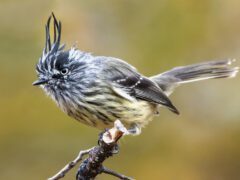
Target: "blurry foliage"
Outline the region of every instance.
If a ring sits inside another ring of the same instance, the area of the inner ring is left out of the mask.
[[[115,56],[126,60],[135,66],[146,75],[156,74],[173,67],[198,62],[205,60],[240,57],[240,22],[239,1],[209,0],[198,1],[192,0],[162,0],[158,1],[130,0],[115,1],[109,0],[95,0],[89,1],[77,0],[59,1],[9,0],[0,0],[0,60],[1,64],[0,107],[0,179],[45,179],[54,173],[76,155],[80,149],[85,149],[94,145],[97,138],[98,131],[72,120],[59,110],[51,100],[45,96],[41,90],[30,84],[36,79],[35,66],[44,46],[44,25],[48,16],[53,10],[63,24],[63,41],[69,47],[77,42],[79,48],[100,55]],[[200,82],[179,88],[171,98],[181,112],[181,116],[176,116],[163,108],[160,115],[143,131],[142,135],[135,137],[127,137],[121,143],[121,153],[107,162],[108,166],[130,176],[141,179],[216,180],[238,179],[240,175],[240,114],[239,77],[234,79]],[[65,178],[71,180],[74,176],[74,171]],[[102,180],[111,178],[103,175]]]

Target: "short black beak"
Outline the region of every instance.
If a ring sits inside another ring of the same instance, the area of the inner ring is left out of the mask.
[[[45,84],[49,81],[46,79],[39,79],[35,81],[35,83],[34,81],[32,85],[36,86],[39,85]]]

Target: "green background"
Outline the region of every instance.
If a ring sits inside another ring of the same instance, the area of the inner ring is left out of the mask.
[[[209,60],[232,58],[240,59],[240,2],[236,0],[151,0],[147,1],[141,0],[67,0],[43,1],[25,0],[0,0],[0,7],[0,151],[0,179],[5,180],[15,179],[22,180],[34,179],[38,180],[46,179],[54,174],[68,162],[74,158],[80,149],[86,149],[95,145],[99,131],[81,124],[65,115],[56,106],[40,89],[32,86],[32,82],[36,79],[35,66],[42,52],[45,37],[44,26],[49,15],[53,11],[62,22],[63,28],[62,40],[66,43],[68,48],[76,43],[81,50],[92,52],[97,55],[114,56],[125,60],[138,68],[140,72],[148,76],[160,73],[173,67]],[[145,128],[140,136],[132,137],[126,137],[120,142],[121,148],[120,153],[107,161],[105,165],[110,168],[129,176],[139,179],[190,180],[234,180],[240,178],[240,76],[233,79],[212,80],[181,86],[170,98],[180,111],[181,115],[177,116],[164,108],[162,108],[159,116]],[[76,168],[67,175],[65,179],[74,179]],[[102,175],[97,179],[113,179],[113,177]],[[238,60],[235,65],[240,65]]]

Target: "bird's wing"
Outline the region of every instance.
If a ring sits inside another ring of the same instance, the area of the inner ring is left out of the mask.
[[[120,60],[114,58],[109,61],[109,60],[105,63],[109,63],[105,66],[104,71],[104,75],[111,85],[112,89],[119,95],[129,100],[138,99],[144,100],[149,102],[151,103],[160,104],[167,107],[172,111],[177,114],[179,114],[179,113],[175,106],[174,106],[170,100],[158,86],[152,81],[146,77],[143,76],[138,73],[137,70],[128,64]]]

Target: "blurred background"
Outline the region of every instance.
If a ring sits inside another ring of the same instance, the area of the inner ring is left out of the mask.
[[[67,0],[40,1],[28,0],[0,0],[0,7],[0,110],[0,179],[37,180],[46,179],[54,174],[68,162],[76,156],[80,149],[85,149],[96,145],[99,131],[81,124],[65,115],[40,89],[32,86],[32,82],[36,79],[35,66],[43,50],[45,34],[44,26],[49,15],[53,11],[63,24],[62,42],[67,44],[67,48],[76,43],[81,50],[92,52],[97,55],[113,56],[123,59],[137,67],[140,72],[146,75],[153,75],[175,67],[203,61],[230,58],[240,59],[240,2],[233,0],[161,0],[157,1],[131,0],[114,1],[110,0]],[[161,115],[153,120],[140,136],[134,137],[125,137],[121,142],[121,153],[106,161],[105,166],[137,179],[192,180],[235,180],[240,178],[240,75],[233,79],[212,80],[186,85],[178,88],[171,98],[182,114],[177,116],[164,108],[161,109]],[[75,179],[76,168],[67,175],[65,179]],[[113,177],[102,175],[97,179],[114,179]],[[240,65],[238,60],[235,65]]]

